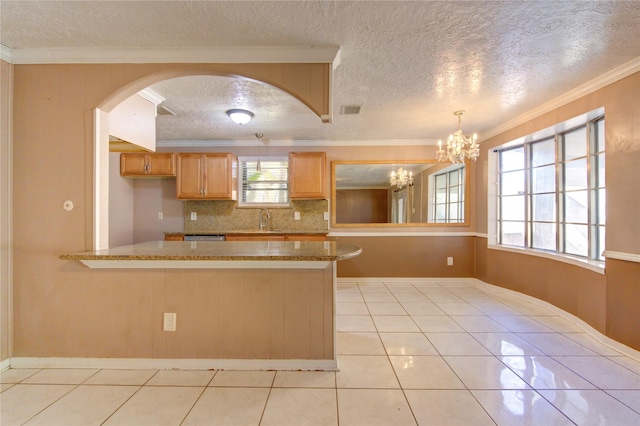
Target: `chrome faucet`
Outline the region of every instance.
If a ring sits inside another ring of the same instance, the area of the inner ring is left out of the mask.
[[[260,231],[265,229],[264,216],[265,211],[266,213],[267,221],[266,226],[268,229],[269,225],[269,220],[271,219],[270,212],[265,208],[264,208],[260,210],[259,219],[259,227]]]

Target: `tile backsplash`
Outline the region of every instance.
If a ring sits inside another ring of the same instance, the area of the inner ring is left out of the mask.
[[[232,231],[253,230],[258,229],[260,208],[237,208],[237,201],[200,201],[190,200],[184,202],[184,232],[188,234],[201,233],[223,233]],[[328,221],[324,219],[324,213],[328,211],[328,200],[300,200],[291,202],[291,208],[268,208],[271,218],[269,225],[272,230],[311,232],[328,231]],[[294,220],[294,212],[300,212],[300,220]],[[191,212],[196,212],[197,220],[191,220]]]

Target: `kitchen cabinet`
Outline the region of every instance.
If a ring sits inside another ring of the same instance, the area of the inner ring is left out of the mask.
[[[177,170],[176,191],[178,199],[204,199],[237,200],[237,157],[229,153],[179,153],[177,157]]]
[[[226,241],[285,241],[285,236],[283,235],[231,235],[227,234],[226,237]]]
[[[326,235],[322,234],[269,234],[267,235],[263,234],[259,235],[253,234],[226,234],[226,241],[326,241]]]
[[[186,239],[185,238],[184,234],[180,233],[176,233],[174,234],[165,234],[164,239],[166,241],[183,241]]]
[[[122,153],[120,157],[120,172],[121,176],[130,177],[176,177],[176,162],[174,153]]]
[[[287,234],[286,237],[286,241],[325,241],[326,239],[326,235],[320,234]]]
[[[326,154],[323,152],[289,152],[289,195],[291,200],[300,199],[327,199],[326,166]]]

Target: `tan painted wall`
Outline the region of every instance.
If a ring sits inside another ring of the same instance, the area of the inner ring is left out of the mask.
[[[375,237],[340,236],[335,239],[340,242],[355,244],[362,247],[362,253],[357,257],[339,262],[337,269],[338,277],[472,277],[474,273],[474,243],[475,237],[425,237],[403,236]],[[446,259],[449,255],[454,258],[454,266],[446,266]]]
[[[148,297],[174,297],[161,271],[93,271],[72,262],[59,261],[58,255],[91,248],[92,164],[91,111],[101,104],[112,107],[126,95],[113,95],[120,87],[129,86],[133,92],[145,87],[136,79],[173,68],[169,65],[18,65],[14,66],[13,155],[15,176],[14,185],[14,245],[14,347],[13,356],[145,356],[150,353],[168,357],[183,354],[178,343],[169,351],[156,352],[153,334],[148,332],[158,318],[148,304]],[[607,148],[608,222],[607,249],[638,254],[640,223],[631,219],[638,210],[638,169],[632,167],[638,164],[639,75],[635,75],[484,143],[479,164],[471,164],[469,172],[477,181],[471,188],[470,226],[434,227],[427,230],[442,232],[486,232],[486,149],[602,105],[607,108]],[[504,283],[501,263],[515,260],[482,248],[482,242],[474,244],[474,237],[354,237],[338,237],[338,240],[360,243],[367,254],[338,265],[340,276],[474,276],[491,283]],[[621,268],[614,263],[607,263],[609,282],[603,282],[600,275],[563,266],[557,269],[558,273],[582,280],[580,295],[564,291],[560,282],[556,291],[546,290],[550,301],[581,313],[592,308],[586,319],[601,330],[603,314],[610,335],[629,343],[628,332],[619,325],[622,316],[634,317],[628,311],[615,312],[600,296],[612,300],[624,293],[616,293],[623,286],[634,295],[639,291],[625,280],[638,269],[609,274],[609,268]],[[327,147],[327,160],[372,159],[400,159],[433,158],[434,147],[376,147],[363,149]],[[441,266],[447,251],[453,251],[454,267]],[[528,291],[532,285],[513,276],[514,284]],[[64,200],[72,200],[76,207],[68,213],[61,207]],[[524,271],[541,266],[527,257]],[[236,152],[255,152],[255,148],[243,148]],[[362,229],[384,233],[393,229]],[[413,268],[417,264],[429,265],[433,260],[433,267]],[[396,256],[389,262],[389,251]],[[479,250],[474,265],[474,250]],[[295,150],[318,150],[312,147]],[[417,227],[402,230],[425,230]]]
[[[489,283],[523,293],[547,301],[560,308],[582,319],[600,332],[604,333],[606,328],[606,301],[607,289],[605,276],[580,267],[545,258],[496,250],[487,250],[487,240],[483,238],[476,238],[476,260],[483,270],[477,274],[477,278]]]
[[[11,246],[12,242],[11,229],[11,211],[10,207],[12,167],[12,148],[11,135],[13,66],[4,61],[0,61],[0,362],[8,359],[11,355],[11,281],[12,269]]]
[[[623,342],[630,346],[640,350],[640,263],[609,259],[607,263],[607,290],[606,295],[607,327],[606,334],[613,339]]]
[[[630,76],[483,142],[481,146],[482,150],[475,176],[477,223],[479,233],[487,233],[487,154],[497,146],[600,107],[605,107],[605,126],[607,207],[606,249],[640,256],[640,159],[640,72]],[[583,319],[597,329],[625,344],[640,350],[638,315],[640,308],[640,275],[637,263],[606,260],[606,276],[563,263],[489,249],[485,238],[476,243],[476,277],[486,282],[511,288],[547,301]]]
[[[135,199],[134,184],[134,180],[126,178],[120,176],[120,154],[112,151],[109,155],[109,236],[110,247],[114,247],[132,244],[134,241],[134,205]]]

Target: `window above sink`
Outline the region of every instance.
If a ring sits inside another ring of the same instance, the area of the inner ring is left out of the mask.
[[[239,188],[238,207],[289,207],[288,166],[288,157],[284,156],[272,157],[247,157],[238,157],[239,178],[238,181]]]

